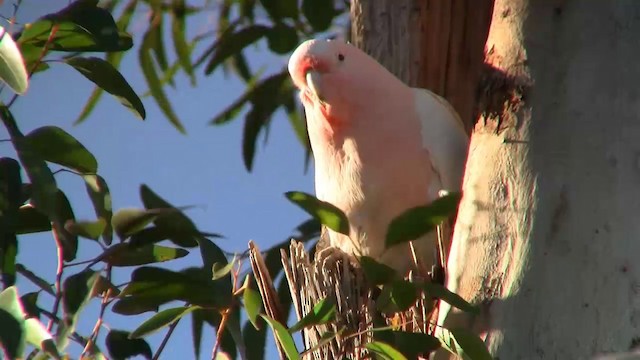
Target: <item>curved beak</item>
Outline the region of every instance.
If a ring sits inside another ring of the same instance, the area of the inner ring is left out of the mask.
[[[319,71],[310,69],[306,73],[305,78],[308,89],[314,94],[316,98],[322,102],[326,101],[322,95],[322,88],[321,75]]]

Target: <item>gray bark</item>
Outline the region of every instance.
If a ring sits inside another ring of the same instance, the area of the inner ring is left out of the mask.
[[[640,343],[640,265],[636,259],[640,253],[640,68],[640,1],[554,1],[500,0],[496,2],[487,47],[487,62],[508,75],[497,98],[507,99],[505,108],[485,113],[472,136],[470,153],[449,263],[448,287],[482,307],[482,315],[476,318],[443,309],[440,320],[446,326],[469,326],[484,336],[494,356],[504,359],[586,359],[598,354],[631,350]],[[504,125],[497,129],[495,125],[498,115]]]

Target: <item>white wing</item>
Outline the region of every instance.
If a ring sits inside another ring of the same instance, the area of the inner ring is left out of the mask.
[[[455,110],[445,99],[426,89],[412,88],[415,94],[416,108],[422,127],[422,133],[423,145],[429,152],[434,169],[439,176],[441,184],[439,189],[432,189],[436,192],[440,190],[461,191],[462,183],[469,146],[469,138],[465,132],[463,123]]]

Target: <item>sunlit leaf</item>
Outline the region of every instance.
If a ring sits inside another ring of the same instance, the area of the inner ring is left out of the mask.
[[[247,317],[251,323],[256,329],[260,328],[257,321],[259,313],[262,308],[262,299],[260,294],[255,288],[254,281],[252,276],[248,274],[245,280],[243,294],[243,302]]]
[[[488,350],[486,345],[480,337],[471,331],[464,328],[457,328],[451,329],[441,328],[438,337],[443,348],[456,355],[466,360],[491,360],[492,358]]]
[[[314,196],[303,192],[292,191],[285,193],[285,196],[292,202],[300,207],[312,216],[320,221],[324,225],[337,232],[348,235],[349,233],[349,223],[345,214],[338,208],[332,204],[318,199]]]
[[[102,89],[111,94],[121,103],[133,112],[138,117],[144,119],[146,116],[146,112],[141,100],[120,72],[109,62],[96,57],[81,57],[77,56],[67,59],[65,62],[70,65],[92,82]]]
[[[25,348],[26,340],[24,314],[19,299],[17,290],[15,285],[7,288],[0,293],[0,325],[0,345],[6,354],[11,359],[22,357]]]
[[[146,320],[135,329],[128,337],[132,339],[144,337],[149,335],[165,327],[178,320],[187,314],[200,308],[196,306],[190,306],[186,307],[181,307],[165,309]]]
[[[161,213],[169,211],[169,209],[151,209],[147,210],[134,208],[125,208],[117,210],[113,215],[112,220],[112,226],[115,232],[121,239],[125,239],[135,233],[143,229],[157,218]]]
[[[12,37],[4,28],[0,26],[0,79],[4,82],[15,92],[21,95],[26,92],[28,85],[28,75],[20,51],[17,46]]]
[[[285,353],[288,359],[291,360],[298,359],[299,352],[291,335],[284,325],[266,315],[262,314],[261,313],[261,317],[269,324],[273,331],[278,341]]]
[[[106,182],[100,175],[85,175],[83,178],[85,182],[85,186],[94,208],[97,217],[106,220],[106,225],[102,237],[105,244],[110,245],[112,241],[113,232],[112,223],[112,208],[110,191]]]
[[[100,237],[104,230],[107,224],[104,219],[101,218],[95,221],[68,221],[65,225],[65,229],[72,234],[84,237],[89,239],[96,240]]]
[[[317,325],[325,324],[335,319],[336,309],[334,303],[327,298],[324,298],[315,304],[311,312],[306,315],[289,329],[291,333],[299,331],[306,327]]]
[[[61,355],[59,353],[55,343],[53,340],[52,336],[43,324],[38,319],[30,318],[25,321],[26,342],[50,355],[55,359],[61,359]]]
[[[140,247],[135,247],[125,243],[113,245],[113,246],[107,250],[108,254],[102,260],[113,266],[118,267],[137,266],[147,264],[164,262],[184,257],[189,253],[186,249],[167,247],[153,244]]]
[[[416,207],[408,210],[394,219],[390,224],[387,233],[385,243],[386,248],[406,242],[414,240],[427,233],[433,230],[442,222],[455,213],[461,198],[461,193],[451,193],[434,200],[430,205]]]

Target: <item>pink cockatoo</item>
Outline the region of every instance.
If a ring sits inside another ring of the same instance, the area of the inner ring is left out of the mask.
[[[371,57],[352,45],[338,40],[309,40],[299,46],[289,60],[288,69],[294,84],[300,91],[300,97],[305,109],[308,131],[315,162],[315,196],[336,206],[346,214],[351,228],[349,237],[326,228],[330,247],[337,247],[350,254],[370,256],[403,273],[412,268],[411,253],[408,243],[385,249],[385,239],[388,226],[393,219],[412,207],[426,205],[438,197],[441,190],[460,191],[466,160],[469,140],[459,116],[446,100],[428,90],[409,87]],[[433,232],[413,242],[419,261],[428,268],[433,264],[437,234]]]

